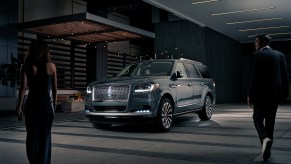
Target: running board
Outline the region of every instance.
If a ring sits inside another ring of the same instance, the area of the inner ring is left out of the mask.
[[[197,109],[183,112],[181,112],[173,114],[173,116],[176,116],[188,113],[197,112],[203,109],[204,108],[199,108]]]

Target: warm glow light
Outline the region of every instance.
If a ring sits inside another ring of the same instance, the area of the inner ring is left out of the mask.
[[[192,5],[203,4],[203,3],[216,2],[220,0],[205,0],[207,1],[194,2],[193,1]]]
[[[242,13],[247,12],[258,11],[270,9],[274,9],[277,7],[273,6],[272,7],[266,8],[253,9],[245,10],[235,11],[220,13],[210,15],[213,16],[218,16],[232,14]]]
[[[257,22],[270,21],[277,20],[281,20],[284,18],[268,18],[266,19],[261,19],[253,20],[243,21],[231,22],[225,23],[229,25],[237,24],[250,23]]]
[[[269,27],[257,28],[251,29],[237,30],[241,32],[252,31],[260,30],[273,29],[284,28],[288,28],[291,26],[276,26],[274,27]]]

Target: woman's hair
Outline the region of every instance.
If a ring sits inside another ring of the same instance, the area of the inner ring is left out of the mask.
[[[32,40],[30,44],[29,49],[25,58],[24,61],[25,64],[34,65],[39,66],[51,61],[51,59],[48,44],[45,42],[41,40]]]

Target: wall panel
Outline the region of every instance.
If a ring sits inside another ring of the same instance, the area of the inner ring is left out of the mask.
[[[191,22],[183,20],[176,20],[178,21],[160,22],[155,24],[155,32],[156,36],[155,45],[155,51],[158,58],[185,58],[202,62],[207,65],[216,83],[217,101],[218,103],[227,102],[235,102],[242,101],[243,97],[242,96],[242,77],[241,73],[242,69],[242,56],[240,43],[209,28],[203,28]]]

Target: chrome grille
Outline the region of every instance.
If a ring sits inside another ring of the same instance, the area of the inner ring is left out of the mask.
[[[112,101],[116,100],[120,101],[124,100],[123,101],[128,99],[129,92],[130,90],[130,86],[128,85],[106,85],[104,86],[94,86],[94,101],[106,101],[110,100]]]

